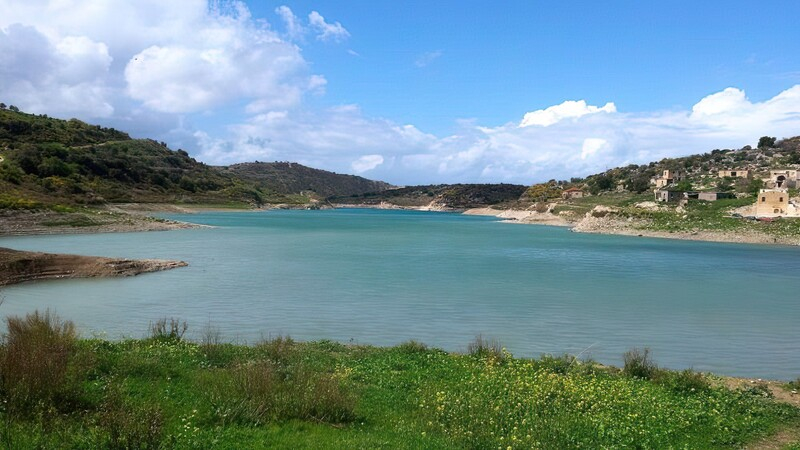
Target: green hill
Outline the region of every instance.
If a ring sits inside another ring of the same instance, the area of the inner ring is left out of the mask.
[[[87,124],[76,119],[62,120],[0,108],[0,208],[35,208],[51,205],[94,205],[108,203],[135,202],[139,203],[230,204],[258,206],[277,203],[300,204],[334,195],[350,195],[386,189],[388,184],[349,175],[342,175],[288,163],[263,163],[239,164],[229,167],[213,167],[197,161],[182,150],[173,151],[163,143],[148,139],[133,139],[125,133],[112,129]]]
[[[339,174],[323,170],[311,168],[297,163],[287,162],[257,162],[237,164],[222,168],[221,172],[252,183],[259,188],[276,192],[296,194],[303,194],[319,198],[326,198],[332,196],[348,196],[380,191],[392,188],[390,184],[384,182],[370,180],[359,176]]]

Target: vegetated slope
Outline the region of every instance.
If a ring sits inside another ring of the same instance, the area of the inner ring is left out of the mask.
[[[661,174],[664,170],[681,171],[692,184],[694,190],[715,190],[735,192],[751,192],[757,188],[757,183],[743,178],[726,180],[717,178],[718,170],[748,170],[757,176],[768,175],[769,169],[800,169],[800,135],[775,142],[773,138],[768,139],[766,144],[754,149],[749,145],[739,149],[715,149],[707,153],[675,158],[666,158],[659,161],[641,165],[631,165],[610,169],[604,172],[589,176],[584,179],[573,178],[569,184],[585,185],[592,193],[620,189],[640,193],[652,190],[650,179]]]
[[[346,204],[377,205],[383,202],[402,207],[424,207],[428,206],[443,208],[463,209],[480,207],[516,201],[528,187],[522,185],[504,184],[459,184],[449,185],[443,184],[405,187],[347,197],[334,197],[329,200],[335,203]]]
[[[120,131],[87,124],[76,119],[62,120],[0,108],[0,208],[30,209],[57,204],[70,205],[130,202],[167,203],[230,203],[260,206],[269,203],[307,203],[311,196],[322,198],[331,195],[348,195],[387,188],[388,184],[348,175],[341,175],[287,163],[262,163],[238,165],[231,168],[209,166],[192,158],[183,150],[172,151],[165,143],[147,139],[134,139]],[[295,195],[303,192],[309,195]]]
[[[374,181],[359,176],[339,174],[309,167],[297,163],[287,162],[257,162],[236,164],[221,169],[223,174],[230,174],[239,179],[248,181],[260,188],[276,192],[291,194],[309,194],[321,199],[332,196],[348,196],[381,191],[391,188],[390,184],[380,181]]]

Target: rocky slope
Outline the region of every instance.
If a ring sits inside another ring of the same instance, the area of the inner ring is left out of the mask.
[[[186,262],[154,259],[137,260],[58,254],[19,251],[0,247],[0,286],[20,283],[34,280],[95,277],[109,277],[132,276],[144,273],[171,269],[179,267],[188,266]]]

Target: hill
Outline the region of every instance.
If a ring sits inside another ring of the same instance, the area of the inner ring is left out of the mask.
[[[55,205],[99,205],[109,203],[129,203],[227,204],[258,207],[270,204],[303,204],[332,195],[350,195],[385,189],[389,184],[354,176],[337,174],[290,163],[263,163],[241,164],[229,167],[213,167],[197,161],[182,150],[170,150],[165,143],[147,139],[133,139],[126,133],[113,129],[87,124],[76,119],[63,120],[6,109],[0,109],[0,208],[31,209]]]
[[[381,191],[391,188],[390,184],[384,182],[370,180],[359,176],[338,174],[333,172],[317,169],[290,162],[257,162],[236,164],[221,168],[222,174],[229,174],[238,179],[251,182],[258,188],[281,193],[304,194],[322,199],[332,196],[348,196]]]
[[[362,195],[340,196],[332,197],[328,200],[335,204],[345,204],[375,206],[382,204],[388,204],[400,207],[438,209],[466,209],[515,202],[525,191],[527,187],[522,185],[504,184],[461,184],[445,185],[429,185],[405,187],[376,192],[367,193]]]

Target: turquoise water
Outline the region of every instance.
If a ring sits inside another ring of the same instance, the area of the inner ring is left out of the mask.
[[[366,344],[391,345],[412,339],[449,350],[463,350],[477,334],[496,338],[516,356],[579,353],[605,363],[620,364],[622,352],[634,347],[650,346],[659,365],[743,376],[790,379],[800,376],[800,306],[798,266],[800,248],[692,242],[572,233],[566,228],[505,224],[490,218],[443,213],[367,210],[206,213],[179,218],[216,227],[166,232],[0,238],[0,246],[18,249],[121,257],[183,259],[190,267],[130,278],[48,281],[3,288],[2,315],[19,314],[48,307],[77,323],[84,334],[103,333],[107,338],[145,337],[149,322],[169,316],[185,319],[196,336],[209,322],[231,341],[250,342],[282,333],[303,340],[327,339]]]

